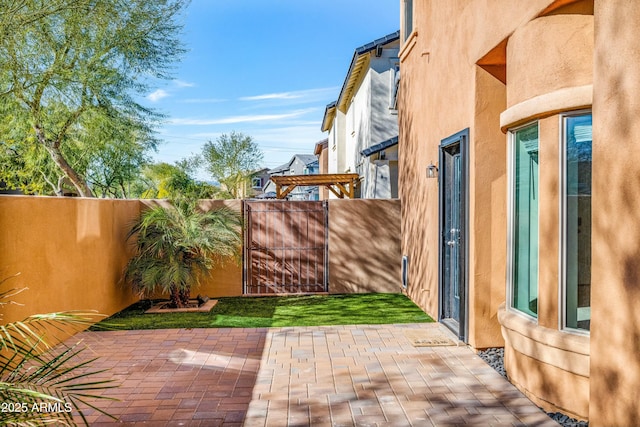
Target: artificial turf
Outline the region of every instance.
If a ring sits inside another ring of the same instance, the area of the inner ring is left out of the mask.
[[[377,294],[314,295],[296,296],[250,297],[239,297],[219,298],[215,307],[209,313],[176,313],[144,314],[145,309],[149,308],[150,301],[142,301],[133,305],[93,326],[91,330],[121,330],[177,328],[207,328],[238,327],[243,328],[367,324],[417,323],[434,322],[431,318],[403,294]]]

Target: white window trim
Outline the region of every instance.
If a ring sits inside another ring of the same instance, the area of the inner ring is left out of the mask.
[[[507,257],[506,262],[507,266],[506,277],[506,282],[507,286],[506,293],[506,308],[510,313],[514,313],[530,320],[538,324],[539,315],[535,317],[513,307],[513,285],[514,263],[513,259],[514,251],[514,247],[515,223],[514,219],[515,199],[515,175],[514,170],[515,158],[514,160],[515,152],[514,148],[515,142],[515,134],[517,131],[535,124],[538,126],[538,135],[540,134],[540,124],[538,120],[534,120],[518,126],[508,129],[508,135],[507,154],[508,158],[507,171],[507,183],[508,187],[507,208]],[[540,138],[538,137],[538,142],[540,150]],[[538,282],[538,296],[539,294],[539,284]],[[539,245],[538,247],[538,258],[539,256]]]
[[[558,322],[559,330],[577,335],[590,336],[590,330],[567,327],[566,322],[567,307],[566,306],[566,233],[567,229],[566,224],[567,218],[566,214],[567,210],[566,192],[567,188],[566,175],[566,150],[567,146],[566,133],[566,119],[570,117],[581,116],[593,113],[591,109],[586,109],[562,113],[559,116],[559,170],[560,183],[559,202],[559,253],[558,298],[559,315]]]

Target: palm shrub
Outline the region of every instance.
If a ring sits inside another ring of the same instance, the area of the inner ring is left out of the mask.
[[[0,403],[2,407],[0,418],[0,425],[27,426],[54,425],[76,425],[73,414],[77,413],[85,425],[89,425],[83,411],[84,406],[91,408],[112,418],[117,419],[92,403],[93,399],[115,399],[94,394],[98,390],[116,387],[112,380],[105,380],[102,375],[106,370],[92,370],[90,365],[97,358],[87,358],[81,353],[85,350],[80,341],[72,345],[60,344],[54,348],[50,344],[50,337],[59,338],[89,326],[95,322],[97,314],[90,312],[62,312],[32,315],[22,321],[6,323],[2,322],[2,311],[0,310]],[[11,298],[27,288],[14,288],[0,292],[0,309],[11,302]],[[4,285],[8,279],[2,279],[0,285]]]
[[[127,239],[135,239],[136,254],[128,263],[125,270],[125,279],[141,296],[148,296],[158,291],[169,295],[173,309],[187,306],[192,288],[200,284],[200,278],[208,274],[216,264],[230,258],[239,258],[241,243],[241,219],[240,214],[224,207],[206,211],[199,208],[197,201],[191,200],[178,200],[168,207],[156,206],[145,210],[131,228],[128,234]]]

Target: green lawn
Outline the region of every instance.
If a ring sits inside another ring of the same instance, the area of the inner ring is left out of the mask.
[[[135,304],[95,325],[92,330],[184,328],[255,327],[275,327],[362,324],[422,323],[434,321],[409,299],[401,294],[349,294],[345,295],[286,296],[274,297],[243,297],[219,298],[216,306],[208,313],[178,313],[144,314],[144,310],[150,304],[143,302]]]

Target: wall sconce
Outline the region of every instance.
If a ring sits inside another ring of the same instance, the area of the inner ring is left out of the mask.
[[[426,172],[427,178],[431,179],[432,178],[437,178],[438,176],[438,167],[431,162],[426,168]]]

